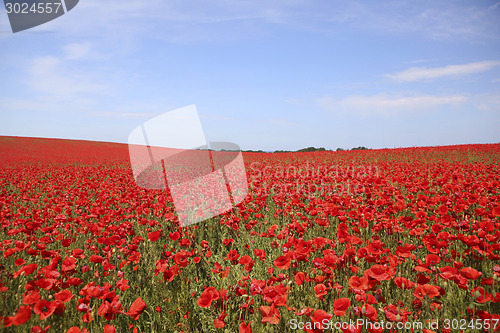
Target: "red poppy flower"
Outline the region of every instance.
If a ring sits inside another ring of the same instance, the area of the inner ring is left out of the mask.
[[[316,291],[316,296],[317,298],[321,298],[323,296],[327,294],[327,287],[323,284],[318,284],[314,287],[315,293]]]
[[[260,309],[262,317],[262,323],[277,324],[278,324],[281,317],[279,310],[273,304],[270,306],[260,306]]]
[[[26,276],[31,274],[37,269],[38,265],[36,264],[30,264],[25,266],[24,266],[18,271],[13,273],[14,278],[16,278],[22,274],[23,274]]]
[[[49,317],[54,313],[58,306],[58,302],[56,301],[49,301],[42,299],[35,304],[33,308],[33,312],[38,315],[40,315],[40,320],[44,320]]]
[[[46,327],[42,329],[40,326],[37,325],[31,328],[31,333],[46,333],[48,331],[51,326],[46,326]]]
[[[373,306],[369,304],[366,304],[361,307],[361,314],[366,317],[368,318],[372,321],[376,321],[377,317],[377,311]]]
[[[115,333],[116,331],[115,327],[112,325],[106,324],[104,327],[104,333]]]
[[[146,304],[145,303],[142,299],[141,297],[138,297],[132,304],[126,314],[133,318],[134,320],[138,320],[139,317],[146,308]]]
[[[441,273],[438,275],[444,279],[454,279],[457,275],[460,272],[455,267],[447,266],[440,268]]]
[[[169,238],[173,241],[175,241],[179,239],[180,237],[180,233],[178,232],[172,232],[174,233],[169,233]]]
[[[295,275],[294,279],[296,284],[300,286],[301,285],[306,281],[306,274],[303,272],[297,272]]]
[[[349,280],[349,285],[353,290],[357,292],[361,291],[365,291],[369,289],[369,284],[368,279],[364,277],[352,276]]]
[[[396,277],[395,279],[394,277],[394,282],[398,288],[403,289],[411,289],[414,287],[415,283],[405,278],[401,277]]]
[[[266,259],[266,255],[264,250],[260,249],[254,249],[254,255],[256,255],[260,260],[264,261]]]
[[[312,315],[310,317],[313,323],[314,323],[313,327],[317,328],[322,329],[326,328],[324,324],[328,322],[333,316],[325,311],[320,309],[314,311]]]
[[[17,258],[15,261],[15,265],[18,266],[20,266],[24,264],[25,262],[26,261],[22,258]]]
[[[279,256],[278,258],[273,261],[275,262],[273,262],[276,267],[280,269],[286,270],[289,268],[291,261],[291,260],[289,257],[285,256]]]
[[[492,300],[492,295],[487,292],[484,288],[480,287],[476,287],[471,290],[471,294],[475,301],[482,304],[488,302]]]
[[[104,300],[100,307],[98,309],[98,315],[103,317],[107,320],[113,320],[117,317],[115,316],[119,313],[123,313],[121,311],[121,305],[118,301],[110,302],[106,301],[108,300]],[[90,313],[85,314],[90,316]]]
[[[438,211],[441,215],[445,215],[448,211],[448,210],[447,206],[443,204],[444,205],[440,205],[438,209]]]
[[[74,277],[67,279],[68,284],[74,286],[78,286],[82,284],[83,282],[83,280],[79,278]]]
[[[76,268],[76,259],[72,257],[68,257],[64,259],[62,263],[62,267],[61,270],[64,271],[70,271]]]
[[[408,320],[408,316],[412,313],[405,308],[403,308],[399,307],[393,304],[389,304],[389,305],[384,307],[384,312],[387,320],[395,322],[405,322]]]
[[[158,240],[160,236],[160,231],[153,231],[148,234],[148,239],[153,242],[154,242]]]
[[[39,293],[38,290],[31,290],[27,292],[23,299],[23,304],[28,305],[32,305],[37,303],[40,299],[41,298]]]
[[[215,288],[213,287],[209,287],[204,290],[200,296],[197,301],[197,304],[201,307],[210,307],[212,301],[215,301],[219,299],[220,295],[219,291]]]
[[[239,263],[243,265],[244,265],[244,270],[248,272],[250,272],[252,269],[254,265],[254,261],[250,256],[246,255],[244,255],[239,259]]]
[[[236,265],[238,263],[238,259],[240,255],[239,254],[236,250],[232,249],[234,250],[230,250],[225,258],[227,260],[231,262],[231,264]]]
[[[27,322],[31,317],[32,312],[30,306],[23,306],[18,309],[18,310],[16,314],[12,319],[12,321],[13,325],[18,326],[23,324]]]
[[[186,259],[190,256],[190,253],[184,250],[182,250],[180,251],[174,255],[174,262],[181,267],[186,267],[189,263],[190,262]]]
[[[474,280],[478,278],[482,275],[482,273],[473,268],[469,267],[465,267],[460,270],[461,275],[470,280]]]
[[[123,279],[118,280],[116,284],[116,288],[117,288],[123,291],[127,290],[131,287],[128,284],[129,280],[128,280],[121,278]]]
[[[247,324],[243,321],[242,321],[239,326],[239,333],[252,333],[252,330],[250,326],[251,321]]]
[[[89,262],[98,263],[102,263],[104,260],[104,258],[100,256],[96,255],[91,255],[93,256],[90,256],[89,260],[91,261]]]
[[[73,299],[74,295],[73,296],[70,290],[61,290],[61,291],[55,294],[54,293],[54,298],[58,301],[64,303],[68,302],[69,300]]]
[[[226,324],[225,324],[224,320],[227,315],[224,310],[214,321],[214,326],[219,329],[223,328]]]
[[[365,271],[365,274],[370,277],[378,281],[388,280],[391,276],[388,267],[383,265],[374,265],[369,269]]]
[[[439,264],[441,260],[439,256],[435,254],[428,254],[425,259],[426,264],[427,266],[431,265],[433,266]]]
[[[433,298],[439,296],[440,294],[438,287],[428,284],[424,284],[422,285],[418,285],[414,292],[414,296],[421,300],[425,297],[423,296],[428,296],[429,298]]]
[[[343,316],[346,314],[346,310],[350,307],[351,304],[349,299],[345,298],[341,298],[334,301],[334,314],[337,316]]]

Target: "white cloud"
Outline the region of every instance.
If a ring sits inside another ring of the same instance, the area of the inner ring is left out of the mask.
[[[65,58],[72,60],[81,59],[86,57],[90,55],[91,53],[91,44],[88,42],[83,42],[81,43],[71,43],[63,47],[63,49],[65,53]]]
[[[28,68],[27,85],[36,91],[43,97],[59,100],[68,100],[73,99],[75,102],[77,98],[80,100],[84,99],[91,94],[107,94],[108,88],[101,84],[95,83],[95,80],[87,74],[74,69],[70,69],[64,59],[51,56],[45,56],[43,57],[36,57]]]
[[[155,113],[145,112],[122,112],[108,111],[104,111],[102,112],[98,112],[90,113],[90,115],[94,116],[103,117],[107,117],[126,118],[148,118],[152,117],[156,114]]]
[[[472,101],[475,106],[478,110],[484,111],[488,111],[498,113],[500,113],[500,93],[498,90],[497,92],[480,94],[476,95]]]
[[[430,80],[450,76],[457,76],[484,72],[492,69],[495,67],[500,66],[500,61],[479,61],[481,62],[476,62],[459,65],[450,65],[442,67],[436,67],[432,68],[424,67],[416,67],[410,68],[404,71],[393,74],[386,75],[390,78],[400,82],[404,82],[424,80]]]
[[[317,102],[319,106],[327,110],[352,113],[360,115],[379,114],[385,115],[396,114],[401,112],[416,111],[425,111],[439,106],[452,105],[460,105],[467,101],[467,97],[459,95],[443,96],[426,95],[420,96],[413,96],[405,97],[399,96],[391,97],[383,94],[372,96],[349,96],[341,100],[336,100],[330,96],[326,96],[318,99]]]
[[[338,34],[339,29],[351,30],[353,29],[393,35],[410,34],[432,39],[445,39],[450,38],[476,40],[485,37],[497,39],[497,13],[479,4],[464,5],[450,2],[412,2],[390,1],[370,3],[366,2],[338,0],[333,1],[275,0],[262,1],[246,0],[235,1],[215,0],[208,3],[202,0],[182,1],[168,1],[158,0],[125,2],[118,0],[107,0],[105,4],[96,0],[81,1],[75,9],[57,19],[30,30],[35,31],[49,31],[74,38],[80,36],[86,38],[103,38],[117,47],[125,47],[146,34],[151,38],[176,42],[191,42],[227,39],[240,39],[267,33],[268,26],[258,23],[267,23],[294,27],[295,29]],[[7,15],[0,11],[0,27],[9,31]]]
[[[500,2],[498,2],[494,4],[489,7],[490,10],[496,9],[499,5],[500,7]]]
[[[93,53],[90,42],[82,42],[80,43],[71,43],[62,47],[62,52],[58,55],[44,56],[40,56],[33,58],[27,67],[26,85],[38,93],[40,98],[45,98],[59,100],[71,100],[76,103],[91,99],[98,95],[106,95],[110,93],[110,88],[102,83],[102,77],[98,80],[96,75],[88,71],[80,70],[77,65],[80,61],[90,59],[87,57]]]

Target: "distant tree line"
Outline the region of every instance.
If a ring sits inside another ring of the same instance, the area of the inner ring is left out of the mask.
[[[296,151],[284,150],[277,150],[273,152],[276,153],[282,153],[301,152],[307,152],[326,151],[333,151],[322,147],[317,148],[315,147],[308,147],[306,148],[300,149]],[[363,146],[359,146],[361,147],[355,147],[350,150],[364,150],[369,149]],[[337,148],[336,151],[347,151],[350,149]],[[263,151],[258,151],[261,152]]]
[[[327,151],[332,151],[334,150],[330,150],[323,147],[315,148],[317,147],[306,147],[308,148],[303,148],[296,151],[286,150],[277,150],[272,153],[283,153],[302,152],[306,152]],[[242,150],[242,152],[259,153],[269,153],[272,151],[254,150]],[[361,147],[355,147],[351,149],[350,150],[365,150],[370,149],[363,146],[359,146]],[[239,150],[230,150],[222,149],[218,151],[229,152],[236,152]],[[338,148],[337,147],[336,151],[350,151],[348,150],[350,149]],[[212,151],[212,149],[204,148],[198,148],[195,150],[205,150]]]

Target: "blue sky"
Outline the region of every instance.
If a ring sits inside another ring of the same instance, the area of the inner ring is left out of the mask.
[[[136,126],[159,114],[191,104],[196,104],[208,141],[232,141],[245,149],[298,149],[310,146],[330,148],[364,146],[376,148],[500,142],[500,1],[305,1],[300,0],[232,1],[154,1],[82,0],[71,12],[42,26],[12,34],[5,10],[0,9],[0,135],[27,136],[126,142],[129,134]]]

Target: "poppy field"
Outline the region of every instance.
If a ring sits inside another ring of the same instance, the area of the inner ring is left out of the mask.
[[[181,228],[169,191],[140,189],[134,181],[126,144],[35,138],[0,137],[0,331],[11,332],[398,332],[500,332],[500,144],[490,144],[370,150],[289,153],[243,153],[250,193],[244,201],[225,214]]]

